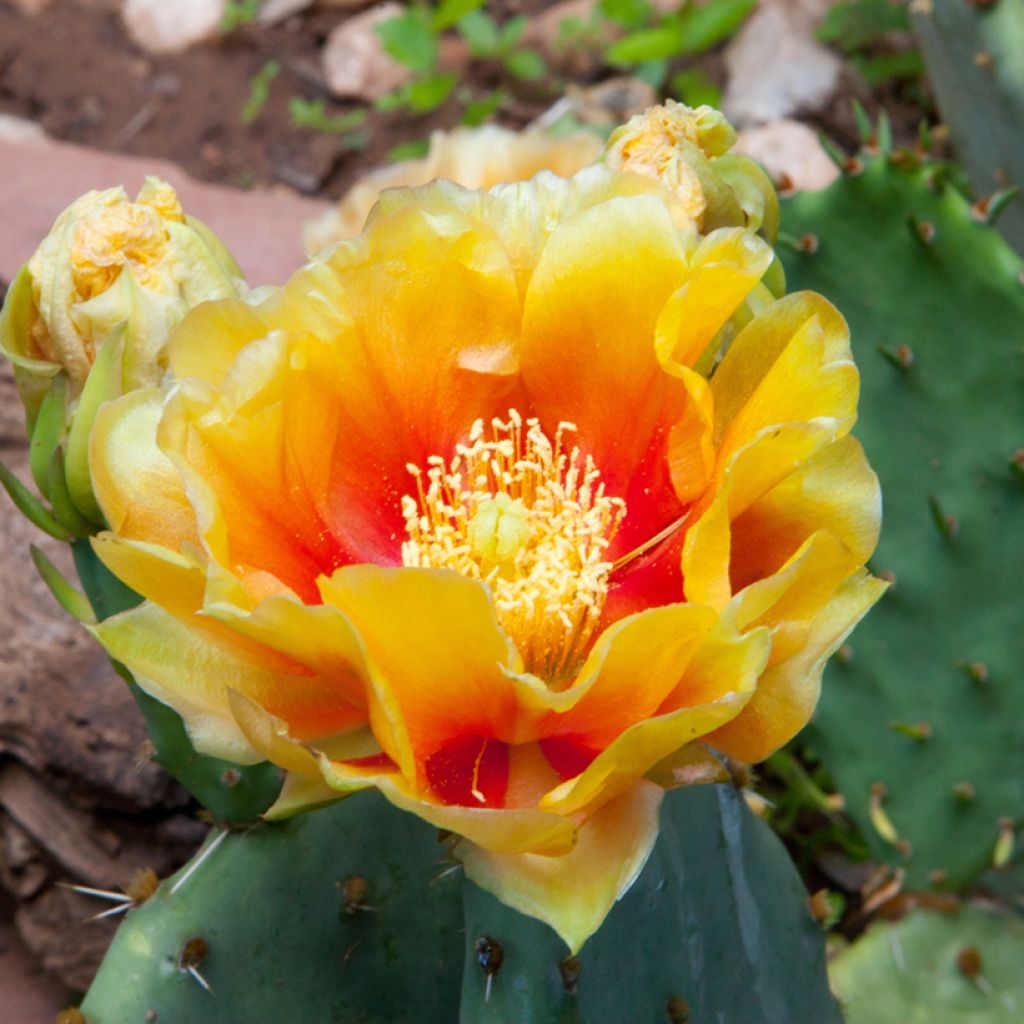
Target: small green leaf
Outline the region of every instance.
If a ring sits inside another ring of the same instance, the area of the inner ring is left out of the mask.
[[[652,60],[644,63],[635,68],[633,72],[634,76],[649,85],[657,91],[661,90],[668,76],[669,61],[665,60]]]
[[[890,82],[917,78],[924,74],[924,62],[920,53],[914,49],[901,52],[867,56],[855,55],[851,61],[852,65],[868,84],[874,87]]]
[[[375,29],[387,53],[399,63],[419,73],[426,73],[434,69],[438,56],[438,37],[427,11],[412,6],[401,14],[377,25]]]
[[[295,127],[307,128],[326,134],[345,134],[363,125],[367,118],[366,111],[361,109],[354,110],[344,114],[332,115],[327,114],[324,101],[320,99],[316,100],[306,100],[300,97],[293,97],[289,104],[289,111],[292,123]]]
[[[378,98],[374,103],[374,108],[380,112],[388,112],[404,108],[408,105],[409,99],[410,83],[404,83],[404,84]]]
[[[432,23],[435,31],[440,32],[454,25],[468,14],[476,10],[484,5],[485,0],[442,0],[433,16]]]
[[[694,68],[681,71],[674,75],[671,82],[671,90],[672,95],[694,107],[706,104],[717,108],[721,106],[722,95],[720,90],[703,71]]]
[[[273,59],[266,62],[261,70],[250,79],[250,92],[241,114],[241,120],[243,124],[251,124],[260,114],[269,98],[271,85],[280,72],[280,63]]]
[[[30,521],[44,532],[61,541],[71,541],[71,532],[59,523],[55,517],[7,467],[0,463],[0,483],[20,512]]]
[[[601,0],[599,7],[600,14],[609,20],[626,28],[637,28],[649,22],[652,15],[651,5],[645,0]]]
[[[540,53],[531,49],[522,49],[511,54],[504,59],[503,66],[515,77],[524,81],[537,81],[543,78],[547,72],[547,66]]]
[[[865,49],[893,31],[908,32],[911,28],[907,6],[886,0],[851,0],[829,7],[816,33],[821,41],[833,44],[848,55]]]
[[[500,34],[500,47],[506,53],[510,52],[512,48],[516,46],[522,37],[528,24],[528,20],[523,14],[509,19],[502,27]]]
[[[499,27],[492,17],[482,10],[475,10],[458,21],[458,32],[468,46],[472,56],[479,58],[490,58],[497,54],[501,45],[501,35]]]
[[[407,160],[423,157],[429,150],[430,144],[428,139],[419,139],[400,144],[392,148],[387,155],[388,162],[397,163]]]
[[[756,6],[757,0],[715,0],[702,5],[689,5],[679,16],[682,51],[689,54],[702,53],[732,36]]]
[[[682,35],[677,27],[665,25],[654,28],[644,29],[629,33],[609,46],[604,54],[611,65],[629,66],[655,60],[670,59],[682,53],[684,46]]]
[[[88,624],[95,624],[97,619],[89,600],[66,579],[42,550],[34,545],[30,545],[31,558],[39,574],[59,604],[66,612],[79,621]]]
[[[414,112],[421,113],[432,111],[445,102],[457,83],[457,76],[453,74],[440,74],[410,83],[408,103],[409,109]]]
[[[508,94],[504,90],[498,89],[482,99],[470,102],[467,106],[460,120],[463,125],[470,126],[478,126],[489,120],[498,109]]]

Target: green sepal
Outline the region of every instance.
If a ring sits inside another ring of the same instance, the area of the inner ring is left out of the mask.
[[[69,491],[65,474],[63,448],[58,447],[51,455],[47,476],[47,493],[51,504],[54,517],[71,535],[79,537],[87,537],[96,532],[97,527],[82,516],[72,499]]]
[[[80,622],[93,625],[97,620],[95,613],[87,597],[73,586],[41,549],[34,545],[30,545],[31,558],[39,574],[58,603],[65,611]]]
[[[102,526],[105,521],[93,491],[88,459],[90,434],[99,409],[104,403],[117,397],[122,393],[122,367],[127,325],[121,324],[110,332],[100,346],[75,409],[67,439],[64,466],[67,488],[72,501],[79,512],[92,523]]]
[[[59,540],[67,542],[71,540],[72,535],[55,517],[7,467],[0,463],[0,482],[15,505],[24,516],[42,531]]]
[[[30,470],[35,484],[44,497],[49,498],[48,485],[49,469],[55,450],[64,443],[67,430],[70,383],[66,374],[62,372],[56,375],[41,403],[30,434],[29,457]]]

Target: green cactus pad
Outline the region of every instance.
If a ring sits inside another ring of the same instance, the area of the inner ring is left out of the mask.
[[[198,857],[124,921],[81,1008],[88,1024],[129,1024],[151,1020],[168,1024],[240,1024],[247,1021],[263,1024],[418,1024],[456,1021],[463,945],[459,876],[448,873],[436,832],[412,816],[394,810],[375,794],[365,793],[311,815],[226,836],[182,883]],[[200,976],[187,972],[190,962]]]
[[[1010,187],[1024,188],[1024,8],[1024,0],[997,0],[993,2],[966,2],[962,0],[932,0],[926,5],[912,5],[912,21],[924,55],[928,77],[945,121],[949,125],[959,158],[965,163],[978,194],[986,197]],[[1017,199],[1000,219],[1000,227],[1019,252],[1024,253],[1024,203]]]
[[[710,786],[672,792],[665,800],[659,844],[637,882],[580,954],[578,966],[565,962],[567,949],[547,926],[509,910],[466,881],[435,830],[369,792],[295,819],[225,836],[204,859],[202,854],[124,921],[82,1008],[88,1024],[171,1021],[349,1024],[493,1024],[607,1024],[632,1021],[671,1024],[688,1008],[691,1021],[839,1024],[840,1017],[825,980],[823,934],[808,914],[805,892],[780,843],[729,786]],[[481,958],[494,967],[489,998]],[[199,980],[186,969],[194,959]]]
[[[959,914],[949,915],[929,910],[916,910],[898,923],[880,922],[834,960],[830,969],[832,981],[841,1001],[848,1024],[1018,1024],[1024,1017],[1024,920],[977,907],[965,907]]]
[[[705,1022],[717,1021],[786,1024],[796,1021],[837,1024],[842,1021],[825,979],[822,931],[808,913],[806,891],[781,844],[765,824],[753,815],[731,785],[707,785],[667,793],[658,843],[641,876],[573,962],[566,962],[567,948],[548,927],[513,912],[468,882],[465,888],[467,954],[460,1021],[464,1024],[578,1024]],[[500,944],[503,964],[493,976],[489,998],[485,999],[487,976],[476,944],[482,936]]]
[[[884,499],[882,539],[871,567],[896,582],[853,636],[847,658],[831,666],[808,741],[823,758],[877,856],[906,867],[908,885],[919,888],[940,877],[960,884],[991,864],[1002,816],[1020,816],[1024,803],[1024,641],[1020,609],[1024,538],[1024,266],[993,227],[977,222],[966,200],[951,187],[941,187],[942,167],[884,153],[852,162],[859,173],[845,175],[824,191],[798,195],[783,204],[783,230],[804,242],[783,255],[790,286],[818,290],[835,302],[849,320],[863,384],[857,431],[881,480]]]

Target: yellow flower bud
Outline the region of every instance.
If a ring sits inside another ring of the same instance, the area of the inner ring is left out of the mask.
[[[778,207],[774,188],[764,171],[748,158],[729,153],[736,140],[736,132],[720,112],[708,106],[692,108],[670,99],[633,117],[610,136],[604,160],[612,169],[643,174],[657,179],[675,196],[704,233],[723,227],[749,227],[773,241],[777,231]]]
[[[125,392],[160,383],[166,372],[165,345],[171,333],[190,308],[205,300],[238,297],[244,285],[238,265],[210,230],[185,215],[173,187],[150,176],[133,202],[122,187],[88,193],[71,204],[58,218],[50,232],[13,281],[0,317],[0,350],[12,361],[33,441],[33,474],[41,492],[54,503],[54,511],[72,533],[82,533],[86,521],[98,523],[103,520],[92,493],[88,464],[88,440],[94,416],[104,402]]]
[[[163,346],[169,334],[191,306],[204,300],[238,295],[242,273],[221,244],[205,228],[185,216],[173,187],[158,179],[149,177],[133,203],[122,187],[85,194],[64,211],[14,283],[0,325],[0,348],[15,364],[20,387],[31,421],[53,376],[62,369],[70,379],[72,400],[80,394],[103,340],[120,324],[126,324],[124,383],[126,389],[157,383],[164,373]]]

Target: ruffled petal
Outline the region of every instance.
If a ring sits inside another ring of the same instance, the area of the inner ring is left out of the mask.
[[[471,880],[509,906],[550,925],[568,945],[570,954],[575,954],[602,923],[615,901],[629,889],[649,857],[657,838],[659,812],[663,794],[661,787],[641,781],[599,809],[581,826],[576,846],[564,856],[544,856],[536,853],[504,854],[469,843],[460,844],[456,851]]]
[[[822,672],[827,661],[853,628],[887,589],[887,584],[861,571],[846,580],[812,623],[805,641],[793,654],[770,667],[761,677],[754,697],[741,714],[709,736],[707,741],[725,754],[750,762],[763,760],[789,740],[807,724],[818,701]]]
[[[710,635],[692,658],[682,678],[664,700],[657,714],[630,727],[595,758],[581,774],[549,792],[539,803],[542,808],[564,814],[586,813],[631,785],[662,760],[693,741],[704,737],[738,715],[751,698],[770,653],[770,631],[756,628],[741,637],[724,624]]]
[[[516,732],[517,700],[504,671],[522,668],[512,643],[499,627],[486,586],[447,570],[385,568],[361,564],[343,569],[319,583],[324,601],[343,612],[357,633],[365,649],[370,682],[370,720],[384,750],[401,767],[406,779],[415,780],[422,774],[424,761],[453,742],[470,738],[512,741]]]

